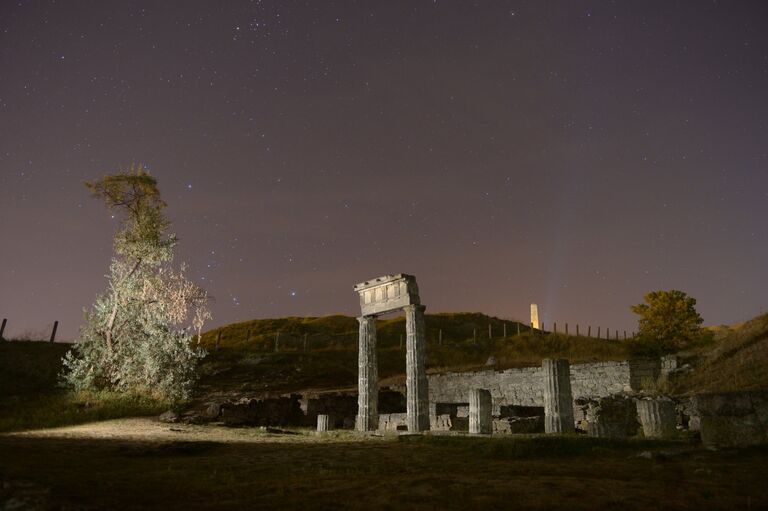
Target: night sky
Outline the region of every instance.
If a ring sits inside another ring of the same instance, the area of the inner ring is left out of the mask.
[[[473,311],[527,320],[531,301],[538,303],[544,321],[633,330],[637,325],[629,307],[650,290],[678,288],[695,297],[706,325],[742,321],[767,310],[768,291],[768,2],[623,2],[457,1],[283,2],[3,1],[0,7],[0,316],[10,319],[6,335],[43,334],[57,318],[61,339],[75,338],[83,311],[105,287],[116,221],[99,201],[91,199],[82,183],[142,161],[158,180],[179,242],[176,261],[188,261],[192,277],[214,296],[212,326],[256,318],[360,312],[353,284],[385,273],[415,274],[428,312]]]

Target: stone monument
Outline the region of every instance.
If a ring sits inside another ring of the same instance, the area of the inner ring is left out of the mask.
[[[361,315],[358,319],[359,323],[358,384],[358,413],[356,419],[356,430],[361,431],[375,430],[378,425],[378,374],[376,350],[376,317],[383,314],[403,310],[406,317],[406,381],[407,425],[409,433],[429,430],[429,412],[428,391],[425,365],[426,353],[426,342],[424,316],[425,306],[421,305],[415,276],[403,274],[387,275],[357,284],[353,287],[360,297]]]
[[[530,307],[531,309],[531,327],[538,330],[540,327],[539,319],[538,310],[537,304],[532,303]]]

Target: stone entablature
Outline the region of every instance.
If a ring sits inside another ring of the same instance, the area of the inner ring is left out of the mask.
[[[362,316],[374,316],[397,311],[409,305],[420,305],[419,291],[414,275],[401,274],[387,275],[354,285],[354,290],[359,293],[361,312]]]

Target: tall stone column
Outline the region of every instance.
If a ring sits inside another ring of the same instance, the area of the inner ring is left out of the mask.
[[[490,434],[492,431],[492,397],[490,391],[483,389],[471,389],[469,395],[469,434]]]
[[[544,386],[543,391],[545,414],[545,433],[570,433],[574,431],[574,421],[572,391],[571,392],[569,362],[565,359],[543,359],[542,364],[543,382]]]
[[[403,308],[406,315],[406,331],[407,335],[406,344],[407,351],[406,356],[407,418],[408,432],[429,431],[429,409],[428,386],[426,375],[426,342],[424,312],[426,307],[422,305],[408,305]]]
[[[378,374],[376,344],[376,331],[375,316],[363,316],[358,318],[359,324],[358,375],[358,414],[356,420],[356,429],[363,432],[376,430],[378,426]]]

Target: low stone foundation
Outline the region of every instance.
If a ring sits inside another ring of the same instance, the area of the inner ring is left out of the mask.
[[[713,393],[695,395],[691,401],[691,408],[700,420],[700,430],[702,441],[707,447],[743,447],[764,444],[768,444],[768,391],[752,391],[750,392]]]

